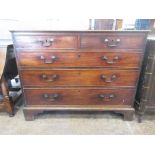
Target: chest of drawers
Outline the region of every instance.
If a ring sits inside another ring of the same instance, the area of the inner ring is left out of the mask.
[[[13,40],[16,53],[16,57],[25,100],[24,112],[26,120],[33,120],[34,116],[44,111],[56,110],[89,111],[112,111],[123,114],[125,120],[132,120],[134,112],[133,104],[138,80],[144,53],[147,32],[143,31],[134,31],[136,32],[128,31],[12,31]]]

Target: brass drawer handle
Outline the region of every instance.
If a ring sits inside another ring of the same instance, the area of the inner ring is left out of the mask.
[[[58,79],[59,77],[59,75],[55,74],[52,75],[52,77],[51,75],[49,79],[48,75],[44,74],[42,74],[41,77],[42,79],[48,82],[52,82]]]
[[[60,98],[60,94],[55,93],[53,94],[43,94],[43,98],[52,102],[58,100]]]
[[[104,39],[104,41],[107,45],[109,47],[114,47],[118,46],[118,42],[119,44],[121,40],[118,38],[116,40],[112,39],[106,39],[108,38]]]
[[[102,56],[101,59],[102,60],[106,62],[108,64],[113,64],[116,63],[119,59],[120,61],[120,57],[118,56],[113,57],[113,60],[108,60],[110,59],[106,56]]]
[[[98,98],[103,101],[109,101],[113,100],[116,96],[113,94],[98,94]]]
[[[40,56],[40,60],[43,60],[45,64],[51,64],[55,62],[55,61],[59,58],[55,56],[51,56],[50,60],[46,59],[44,56]]]
[[[52,38],[48,38],[50,39],[40,39],[36,41],[40,43],[42,43],[40,44],[44,47],[48,47],[51,46],[54,41],[54,39]]]
[[[110,80],[107,79],[107,76],[106,76],[102,74],[100,77],[104,82],[109,83],[110,83],[116,80],[117,78],[117,77],[114,73],[110,78]]]

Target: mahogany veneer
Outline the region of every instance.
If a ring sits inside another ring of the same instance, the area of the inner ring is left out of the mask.
[[[44,111],[55,110],[101,111],[112,111],[123,114],[125,120],[132,120],[134,112],[133,104],[138,80],[144,53],[147,32],[143,31],[12,31],[17,62],[24,93],[25,101],[24,113],[26,120],[33,120],[34,115]]]

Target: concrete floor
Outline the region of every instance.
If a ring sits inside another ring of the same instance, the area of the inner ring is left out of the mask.
[[[0,112],[0,134],[3,135],[11,135],[9,134],[18,135],[16,134],[23,135],[29,135],[36,134],[34,135],[50,134],[54,135],[55,134],[94,134],[96,135],[101,134],[113,134],[117,135],[132,134],[155,134],[155,115],[146,115],[144,118],[142,123],[138,123],[136,116],[133,121],[129,122],[127,121],[123,121],[123,116],[112,113],[90,113],[92,114],[84,113],[62,113],[54,112],[43,114],[38,115],[34,121],[25,121],[23,116],[22,107],[20,107],[15,116],[10,118],[5,112]]]

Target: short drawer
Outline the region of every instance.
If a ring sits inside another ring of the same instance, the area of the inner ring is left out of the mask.
[[[77,48],[77,44],[78,44],[77,40],[77,36],[67,35],[62,35],[64,36],[58,35],[48,35],[44,36],[40,35],[36,35],[32,36],[15,36],[15,44],[16,48],[22,48],[39,49],[53,49],[57,48],[62,49],[70,49]]]
[[[141,64],[141,61],[143,57],[143,53],[125,52],[49,52],[45,51],[39,52],[29,52],[24,51],[20,52],[17,52],[18,61],[20,66],[25,67],[73,67],[112,67],[131,68],[139,68]]]
[[[34,86],[32,87],[39,86],[49,87],[60,86],[101,86],[99,87],[106,86],[131,87],[135,87],[136,84],[138,79],[139,73],[139,71],[124,70],[104,69],[86,69],[76,70],[72,69],[58,70],[54,69],[52,70],[22,70],[21,73],[22,81],[24,86]]]
[[[82,35],[81,38],[81,48],[111,48],[115,49],[119,48],[120,49],[143,49],[145,45],[145,35],[143,34],[130,34],[126,35],[122,33],[123,34],[116,34],[118,33],[112,34],[108,34],[104,33],[106,34],[96,34]]]
[[[26,104],[29,105],[132,105],[135,90],[129,89],[84,89],[75,89],[71,88],[73,89],[26,89],[24,90],[26,99]]]

